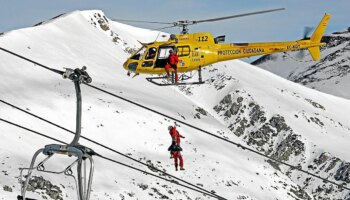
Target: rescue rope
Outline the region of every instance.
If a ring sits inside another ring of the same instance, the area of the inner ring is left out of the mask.
[[[340,188],[342,188],[350,191],[350,188],[344,186],[340,184],[335,183],[335,182],[311,173],[298,167],[276,159],[255,150],[251,148],[247,147],[235,142],[231,141],[205,130],[187,123],[183,121],[162,113],[146,106],[144,106],[138,103],[107,91],[93,85],[85,83],[85,85],[102,92],[127,102],[139,107],[157,114],[172,120],[180,123],[194,129],[209,135],[226,142],[234,145],[238,147],[256,154],[273,161],[277,163],[285,165],[291,168],[292,169],[302,172],[309,175],[322,180],[325,182],[333,184]],[[33,63],[37,63],[36,62],[24,57],[17,54],[11,52],[0,47],[0,50],[4,50],[4,51],[21,58]],[[37,64],[37,65],[49,70],[55,72],[54,69],[48,67],[41,64]]]
[[[109,150],[124,157],[134,161],[149,168],[161,173],[166,176],[168,176],[172,178],[187,184],[200,190],[201,190],[206,193],[215,195],[216,196],[220,199],[225,199],[225,198],[218,196],[207,190],[196,185],[179,178],[163,171],[155,167],[143,162],[129,156],[107,146],[97,142],[84,136],[80,137],[84,139],[105,149]],[[43,118],[39,116],[27,111],[1,99],[0,98],[0,102],[12,107],[18,110],[27,114],[43,121],[54,126],[72,134],[76,134],[74,132],[62,126],[58,125],[58,124]],[[19,127],[29,131],[31,131],[30,130],[23,127]],[[59,141],[57,141],[63,143],[65,142]],[[7,123],[11,123],[9,122],[7,121]],[[52,139],[54,138],[50,138],[48,139]],[[13,123],[10,124],[14,125]]]
[[[97,153],[96,152],[96,156],[109,161],[123,166],[129,168],[143,173],[163,180],[174,184],[180,186],[181,186],[190,190],[195,191],[204,195],[207,195],[217,199],[223,200],[227,200],[227,199],[211,193],[204,192],[198,189],[193,188],[177,182],[177,181],[165,178],[138,168],[132,166],[107,157],[101,155]],[[64,142],[55,138],[51,137],[41,133],[28,128],[1,118],[0,117],[0,121],[2,121],[6,123],[17,127],[33,133],[38,135],[55,141],[61,143],[66,144],[68,144]]]

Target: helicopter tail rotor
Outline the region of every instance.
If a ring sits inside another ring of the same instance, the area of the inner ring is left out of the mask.
[[[311,36],[312,30],[315,28],[307,26],[304,28],[303,35],[303,36],[301,40],[306,40],[310,39],[310,34]],[[301,49],[301,51],[300,49],[296,55],[296,58],[300,59],[304,59],[306,54],[307,53],[305,53],[307,49]]]
[[[321,43],[321,40],[322,38],[331,16],[330,14],[325,14],[318,26],[313,33],[309,41],[313,44],[315,44],[315,46],[307,48],[313,60],[319,60],[321,56],[320,49],[319,45],[320,46],[324,45],[326,43]],[[308,27],[306,27],[304,33],[304,40],[307,39],[308,39],[308,35],[312,30],[312,28]],[[300,51],[301,56],[304,56],[304,51]]]

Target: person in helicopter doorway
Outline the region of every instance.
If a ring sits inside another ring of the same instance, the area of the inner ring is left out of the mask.
[[[181,142],[180,138],[186,138],[183,136],[177,131],[176,126],[170,126],[168,127],[169,133],[172,139],[172,143],[170,147],[169,146],[168,151],[170,151],[170,158],[174,158],[174,162],[176,171],[178,170],[178,159],[180,163],[180,170],[184,170],[184,164],[182,156],[180,151],[182,151],[182,149],[180,146],[180,142]]]
[[[175,76],[175,82],[177,82],[178,81],[177,66],[179,59],[178,61],[178,56],[174,50],[170,49],[169,52],[170,53],[168,58],[168,62],[166,66],[165,65],[165,69],[167,73],[168,78],[170,76],[169,71],[170,68],[173,68]]]
[[[157,49],[154,47],[150,48],[150,49],[146,57],[147,60],[152,59],[154,59],[156,55]]]

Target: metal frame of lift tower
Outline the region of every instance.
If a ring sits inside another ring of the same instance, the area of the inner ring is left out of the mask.
[[[79,200],[89,200],[90,196],[94,169],[94,162],[92,156],[96,154],[93,150],[78,143],[81,133],[82,102],[80,84],[83,83],[91,83],[92,80],[86,71],[85,65],[82,69],[75,69],[75,70],[67,68],[65,72],[61,72],[63,78],[67,78],[73,81],[75,86],[76,96],[77,100],[76,119],[76,129],[75,136],[73,140],[70,144],[49,144],[35,152],[33,157],[29,168],[20,168],[20,180],[22,184],[21,190],[21,194],[16,198],[19,200],[33,200],[35,199],[26,198],[26,193],[32,174],[33,170],[38,170],[36,171],[54,174],[65,174],[66,176],[73,177],[75,181],[78,199]],[[46,170],[44,164],[51,158],[56,154],[65,155],[71,157],[76,157],[75,161],[70,164],[64,170],[60,171],[54,171]],[[34,166],[37,156],[42,153],[48,157],[41,161],[38,165]],[[90,164],[90,167],[88,179],[87,178],[87,169],[86,160],[89,160]],[[77,179],[73,174],[72,168],[77,164]],[[23,179],[23,170],[29,170],[24,181]]]

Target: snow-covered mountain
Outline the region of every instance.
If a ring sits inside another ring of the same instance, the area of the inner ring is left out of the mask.
[[[56,69],[86,66],[94,85],[169,115],[233,141],[252,148],[272,157],[349,187],[350,153],[350,125],[347,115],[350,111],[350,101],[310,89],[238,60],[219,63],[204,69],[202,73],[207,83],[199,86],[177,87],[158,87],[146,81],[143,75],[130,79],[121,65],[132,51],[140,46],[139,41],[167,40],[168,34],[142,29],[111,21],[100,11],[78,11],[62,15],[34,27],[7,32],[0,37],[0,46]],[[136,159],[148,163],[206,189],[211,190],[228,199],[252,199],[256,200],[277,199],[350,199],[349,191],[334,186],[290,168],[267,160],[257,155],[180,124],[179,131],[186,137],[182,142],[186,171],[175,171],[166,148],[171,144],[167,128],[173,121],[82,85],[83,105],[83,135],[131,156]],[[1,51],[0,76],[0,98],[70,129],[75,128],[75,94],[72,82],[65,80],[53,73]],[[211,199],[198,193],[95,157],[95,172],[91,199]],[[18,167],[27,167],[34,152],[45,145],[54,142],[0,121],[0,199],[14,199],[20,192]],[[72,135],[0,103],[0,118],[5,119],[70,143]],[[66,177],[36,173],[37,180],[42,182],[41,176],[55,186],[55,197],[46,186],[40,187],[31,185],[33,191],[28,192],[28,196],[44,199],[76,199],[74,181]],[[100,154],[151,172],[148,168],[81,139],[81,143],[92,148]],[[67,163],[63,157],[45,167],[65,168]]]
[[[323,41],[327,43],[327,46],[321,48],[322,59],[319,61],[313,61],[307,51],[305,51],[305,57],[301,57],[299,52],[286,53],[282,53],[264,56],[252,63],[252,64],[274,73],[287,79],[317,90],[330,94],[345,98],[350,99],[350,92],[347,91],[350,86],[350,28],[346,31],[334,33],[328,36],[323,36]]]

